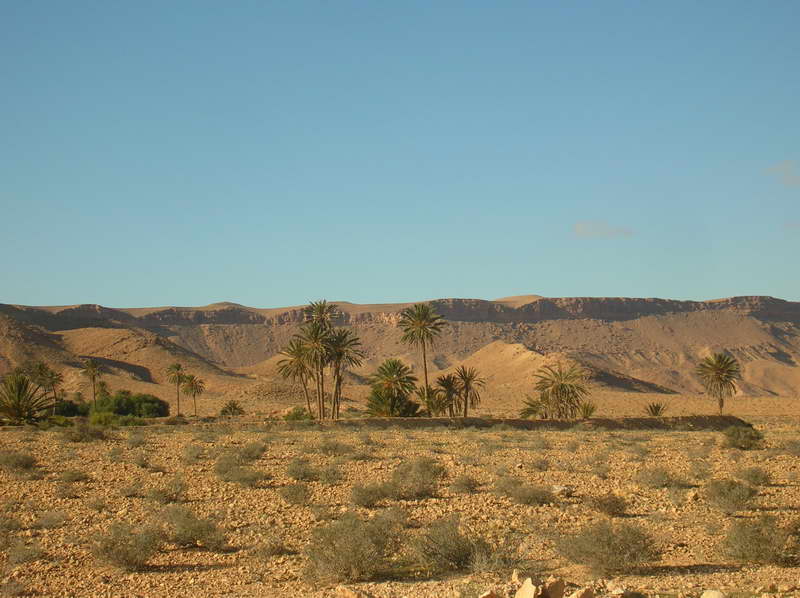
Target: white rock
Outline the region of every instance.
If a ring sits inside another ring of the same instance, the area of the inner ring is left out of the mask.
[[[718,590],[706,590],[702,593],[700,598],[727,598],[726,594]]]

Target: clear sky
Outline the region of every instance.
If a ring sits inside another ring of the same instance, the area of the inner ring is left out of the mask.
[[[550,296],[650,296],[697,299],[761,293],[800,301],[800,1],[617,2],[356,1],[0,0],[0,302],[44,305],[98,303],[110,306],[200,305],[227,300],[260,307],[291,305],[317,299],[381,302],[447,297],[489,298],[532,293]]]

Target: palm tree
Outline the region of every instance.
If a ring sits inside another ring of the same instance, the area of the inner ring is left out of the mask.
[[[55,415],[57,400],[58,402],[58,396],[57,389],[63,382],[63,375],[49,368],[44,380],[44,384],[42,386],[49,389],[52,393],[53,399],[53,415]]]
[[[415,390],[417,378],[412,374],[412,369],[397,359],[386,359],[378,368],[376,372],[371,378],[372,391],[368,399],[367,412],[373,416],[396,417],[410,417],[416,415],[419,408],[418,404],[410,400],[409,395]]]
[[[333,319],[339,314],[338,305],[333,303],[329,303],[324,299],[317,301],[312,301],[304,310],[304,314],[307,322],[316,322],[322,324],[326,329],[331,329],[333,325]]]
[[[448,411],[449,417],[454,417],[457,410],[460,409],[459,382],[458,378],[454,374],[440,375],[436,381],[437,390],[442,394],[444,403]]]
[[[445,394],[441,389],[430,387],[426,387],[419,386],[415,391],[416,399],[425,409],[430,417],[437,417],[442,415],[447,411],[448,407],[447,398]]]
[[[338,329],[331,332],[328,339],[329,359],[333,374],[333,378],[332,419],[339,418],[339,413],[344,373],[350,368],[360,366],[364,357],[364,352],[360,349],[361,345],[360,339],[352,330],[344,329]]]
[[[111,390],[109,384],[105,381],[102,380],[97,382],[97,396],[101,399],[99,400],[104,400],[110,398],[111,394]]]
[[[178,362],[171,364],[166,370],[168,383],[175,384],[176,390],[177,411],[177,415],[181,415],[180,402],[180,388],[186,375],[182,365]]]
[[[96,398],[97,382],[103,375],[102,367],[94,358],[90,358],[84,361],[81,371],[82,374],[90,379],[92,385],[93,397],[93,403],[96,407]]]
[[[480,389],[485,386],[485,380],[479,377],[476,368],[468,368],[462,365],[456,370],[455,375],[458,381],[459,397],[463,407],[463,415],[466,419],[468,415],[468,406],[475,408],[480,404]]]
[[[439,335],[445,323],[442,317],[436,313],[429,304],[416,304],[411,307],[404,309],[400,315],[399,325],[403,332],[401,342],[421,347],[422,352],[424,379],[424,388],[428,388],[427,347],[433,345],[435,337]]]
[[[312,414],[308,382],[314,376],[307,349],[300,338],[296,337],[289,341],[288,345],[280,354],[286,357],[278,362],[278,372],[284,378],[293,380],[301,383],[307,404],[308,413]]]
[[[708,394],[717,399],[720,415],[722,414],[725,398],[733,396],[737,389],[735,381],[741,377],[739,362],[733,357],[724,353],[717,353],[703,359],[697,367],[696,372]]]
[[[40,418],[45,411],[49,409],[51,405],[44,389],[30,379],[27,375],[16,372],[4,377],[0,386],[0,414],[13,423],[20,423],[33,422]]]
[[[539,394],[539,400],[545,416],[561,418],[575,418],[579,412],[580,405],[589,393],[587,386],[587,373],[577,365],[573,364],[566,368],[560,362],[556,368],[544,366],[535,375],[537,379],[535,387]]]
[[[194,410],[194,416],[197,417],[197,410],[196,397],[202,394],[205,390],[205,382],[194,374],[187,374],[183,376],[182,390],[193,398]]]
[[[324,369],[329,361],[329,344],[330,330],[323,321],[312,320],[301,328],[298,338],[305,347],[314,375],[318,407],[318,416],[320,420],[325,419],[326,415],[324,375]]]
[[[411,368],[404,364],[398,359],[391,358],[384,361],[378,368],[376,372],[371,378],[371,383],[373,387],[383,390],[391,394],[398,395],[407,395],[415,390],[417,379],[412,373]]]

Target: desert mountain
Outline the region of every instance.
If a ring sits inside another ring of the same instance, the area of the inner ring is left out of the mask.
[[[692,371],[700,357],[725,348],[743,363],[742,394],[756,396],[796,396],[800,390],[800,303],[760,296],[738,297],[700,302],[657,299],[613,298],[551,298],[527,295],[494,300],[444,299],[430,301],[449,324],[431,352],[431,373],[435,376],[463,364],[475,367],[488,379],[487,400],[519,398],[530,392],[534,372],[544,365],[572,359],[590,370],[597,385],[608,392],[657,393],[696,393],[701,391]],[[210,397],[239,396],[256,386],[268,397],[272,388],[282,396],[298,393],[276,377],[277,354],[303,321],[302,307],[259,309],[226,302],[206,306],[115,309],[96,305],[37,307],[0,304],[0,373],[30,359],[43,359],[65,374],[67,390],[87,390],[77,368],[84,357],[93,356],[105,363],[111,387],[124,387],[170,397],[169,387],[163,386],[165,366],[177,360],[206,379]],[[381,360],[396,355],[421,370],[418,353],[400,342],[399,313],[410,304],[361,305],[338,301],[340,312],[336,324],[355,327],[367,353],[366,363],[352,374],[350,381],[358,386],[350,394],[357,398],[364,395],[363,381]]]

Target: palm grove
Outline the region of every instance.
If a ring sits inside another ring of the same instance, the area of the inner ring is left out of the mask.
[[[395,358],[385,359],[369,378],[370,392],[367,402],[367,414],[374,417],[457,416],[468,417],[470,408],[478,408],[486,382],[474,368],[462,365],[452,373],[438,376],[433,383],[429,380],[428,353],[447,323],[429,304],[416,304],[400,312],[398,325],[402,333],[401,341],[419,351],[422,363],[422,380],[418,379],[410,366]],[[342,315],[336,304],[322,300],[310,303],[304,310],[304,323],[282,351],[278,367],[279,375],[300,384],[306,404],[296,416],[322,420],[340,418],[345,379],[349,370],[362,366],[365,356],[360,339],[352,329],[334,324]],[[83,404],[84,410],[69,409],[74,406],[59,389],[64,381],[63,375],[41,362],[25,364],[4,376],[0,385],[0,419],[15,423],[33,422],[51,415],[85,415],[102,412],[144,417],[169,414],[169,404],[151,395],[119,390],[112,396],[103,378],[105,370],[97,360],[88,357],[82,365],[80,372],[91,385],[92,405]],[[589,400],[588,373],[577,364],[542,367],[535,375],[536,396],[524,399],[520,417],[568,419],[592,416],[596,408]],[[738,360],[726,353],[716,353],[700,361],[695,371],[707,394],[716,400],[721,415],[726,399],[734,395],[741,375]],[[167,382],[174,386],[177,414],[181,415],[181,392],[193,398],[193,415],[197,416],[197,397],[205,392],[205,381],[185,370],[181,363],[173,363],[165,370]],[[221,410],[221,415],[235,415],[243,412],[232,400]],[[646,406],[649,415],[663,415],[665,405],[656,403]]]

